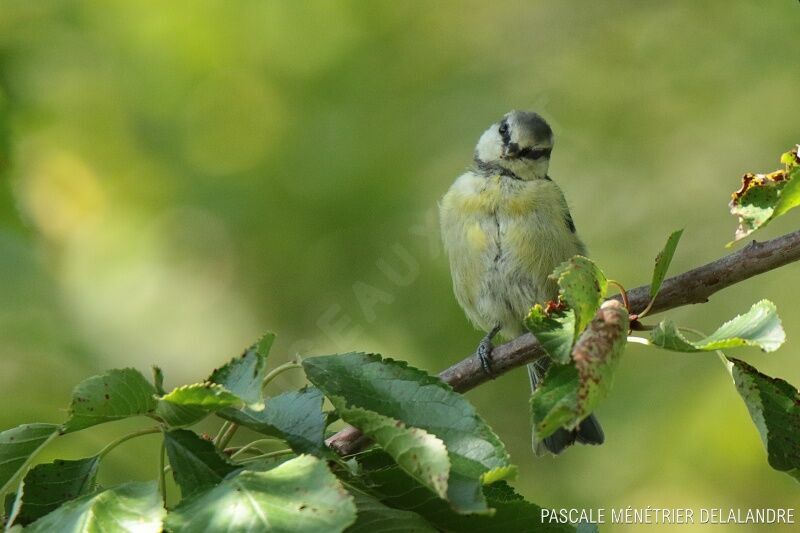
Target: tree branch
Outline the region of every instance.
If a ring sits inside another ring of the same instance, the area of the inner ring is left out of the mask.
[[[800,230],[762,243],[754,241],[740,250],[674,277],[665,280],[649,314],[661,312],[689,304],[704,303],[716,292],[750,278],[796,261],[800,260]],[[495,377],[543,357],[545,353],[533,334],[527,333],[507,343],[495,347],[492,353],[492,367]],[[459,392],[465,392],[491,379],[483,371],[475,353],[438,374],[440,378]],[[347,455],[357,452],[369,442],[356,428],[348,426],[327,440],[327,444],[340,455]],[[631,313],[640,313],[649,303],[649,284],[627,291]],[[612,298],[621,302],[621,296],[617,295]]]

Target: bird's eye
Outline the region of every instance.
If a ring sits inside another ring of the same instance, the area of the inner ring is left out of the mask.
[[[507,121],[503,120],[500,125],[498,130],[501,137],[504,145],[508,145],[511,141],[511,137],[509,131],[509,125]]]

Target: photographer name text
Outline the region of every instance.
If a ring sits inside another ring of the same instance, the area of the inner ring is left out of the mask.
[[[662,508],[649,506],[642,508],[629,507],[608,509],[604,508],[588,509],[573,508],[553,509],[541,508],[541,521],[545,524],[575,524],[582,523],[604,524],[608,523],[617,524],[721,524],[795,524],[795,508],[697,508]]]

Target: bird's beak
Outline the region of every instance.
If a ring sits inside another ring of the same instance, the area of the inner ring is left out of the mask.
[[[506,159],[515,157],[519,151],[519,145],[513,142],[506,145],[504,145],[502,153],[502,158]]]

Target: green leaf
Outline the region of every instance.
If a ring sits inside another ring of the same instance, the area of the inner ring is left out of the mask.
[[[528,532],[567,533],[576,531],[572,526],[564,524],[548,524],[542,522],[542,508],[526,500],[518,494],[504,481],[485,486],[484,494],[491,507],[495,509],[495,513],[492,517],[477,516],[473,517],[461,516],[456,516],[447,520],[447,528],[452,531],[481,533],[487,531]]]
[[[773,214],[770,220],[774,219],[784,214],[790,210],[800,205],[800,178],[800,166],[792,170],[788,175],[788,182],[781,191]]]
[[[59,434],[59,426],[52,424],[35,423],[22,425],[15,428],[0,432],[0,494],[5,493],[18,472],[28,464],[34,455]]]
[[[163,384],[164,380],[163,370],[157,365],[152,365],[153,384],[156,391],[158,395],[162,395],[166,394]]]
[[[743,176],[741,188],[732,194],[732,199],[730,203],[730,210],[732,214],[738,217],[739,225],[736,231],[734,240],[728,246],[739,240],[743,239],[756,230],[765,226],[771,221],[787,212],[800,204],[800,172],[800,165],[798,165],[798,146],[781,156],[781,161],[787,168],[766,174],[756,174],[748,173]]]
[[[657,296],[672,260],[676,249],[683,232],[683,228],[674,232],[670,235],[663,249],[657,256],[655,260],[655,266],[650,287],[650,299],[653,300]]]
[[[91,377],[78,384],[73,391],[69,419],[64,425],[64,432],[72,432],[103,423],[149,413],[156,408],[155,387],[148,382],[140,372],[131,368],[112,370],[103,375]]]
[[[694,341],[690,341],[682,334],[674,323],[668,320],[661,322],[651,333],[651,342],[655,345],[671,351],[686,352],[712,351],[744,346],[756,346],[767,352],[775,351],[785,342],[785,333],[783,329],[774,304],[767,300],[763,300],[753,305],[747,313],[740,315],[725,323],[710,336]]]
[[[266,374],[266,359],[275,338],[274,334],[269,333],[247,349],[241,357],[232,359],[229,363],[214,371],[208,380],[213,383],[217,383],[243,400],[250,407],[257,410],[263,408],[262,388],[262,382]]]
[[[768,454],[768,462],[774,469],[785,472],[800,482],[800,394],[795,387],[783,380],[765,375],[743,361],[731,358],[732,373],[737,390],[745,402],[752,419],[757,428]]]
[[[552,364],[543,381],[531,395],[530,402],[532,419],[536,434],[539,439],[543,439],[549,436],[558,429],[567,425],[575,418],[577,403],[577,393],[579,386],[579,377],[577,368],[570,364]]]
[[[351,489],[350,491],[354,498],[357,509],[357,522],[347,529],[347,533],[397,533],[401,531],[411,533],[435,533],[439,531],[415,512],[392,508],[385,505],[376,498],[359,490]]]
[[[488,510],[480,489],[481,480],[511,477],[514,472],[503,444],[466,399],[440,380],[402,362],[385,359],[376,354],[349,353],[351,354],[306,358],[303,363],[308,379],[323,391],[345,421],[359,428],[388,452],[404,470],[435,493],[446,498],[457,509],[463,512],[484,512]]]
[[[540,304],[536,304],[532,309],[524,321],[525,326],[536,338],[552,359],[559,363],[566,363],[570,361],[572,348],[575,338],[575,312],[571,309],[557,309],[547,312]]]
[[[791,170],[796,167],[800,167],[800,143],[787,152],[783,153],[781,157],[780,162],[786,165],[787,170]]]
[[[255,343],[251,349],[255,349],[259,354],[266,358],[269,354],[276,338],[276,334],[272,332],[267,332]]]
[[[7,494],[5,500],[4,505],[5,517],[4,515],[5,524],[4,533],[8,533],[10,531],[22,531],[22,525],[13,525],[21,509],[22,501],[24,494],[24,480],[18,484],[16,493],[12,492]]]
[[[605,321],[595,320],[590,327],[591,334],[580,338],[573,351],[573,361],[579,375],[579,386],[577,392],[577,402],[574,419],[567,427],[576,427],[580,421],[593,412],[598,403],[607,396],[613,384],[614,375],[627,343],[627,335],[629,327],[629,312],[617,302],[604,303]],[[613,307],[605,308],[612,303]]]
[[[580,337],[572,352],[573,364],[559,365],[555,364],[550,367],[542,383],[531,395],[531,411],[536,437],[543,440],[561,427],[573,429],[594,410],[596,406],[608,393],[613,383],[613,376],[627,342],[628,316],[627,310],[614,300],[605,303],[602,310]]]
[[[285,440],[297,454],[308,453],[318,456],[327,455],[328,449],[324,443],[324,433],[328,422],[326,414],[322,410],[324,397],[319,389],[311,386],[300,390],[287,392],[268,399],[264,410],[258,411],[247,408],[241,410],[227,409],[219,412],[219,416],[249,428],[257,432]]]
[[[41,464],[30,470],[24,478],[24,490],[19,511],[14,523],[27,525],[49,513],[65,503],[95,490],[97,472],[100,461],[99,457],[96,456],[77,460],[57,460],[51,463]]]
[[[480,533],[489,531],[508,532],[574,532],[575,528],[568,525],[542,523],[540,507],[525,500],[503,481],[482,486],[482,496],[494,510],[493,514],[465,515],[456,513],[444,502],[400,469],[387,454],[379,450],[364,453],[358,457],[359,477],[346,480],[347,484],[371,495],[385,506],[398,510],[412,511],[440,530],[445,531],[472,532]],[[394,530],[405,531],[404,524],[398,521],[398,527]]]
[[[576,256],[558,266],[550,277],[556,280],[559,286],[560,299],[573,309],[575,314],[575,332],[573,338],[577,337],[587,326],[602,303],[607,291],[607,280],[601,269],[591,260],[582,256]]]
[[[210,441],[201,438],[193,432],[187,430],[179,429],[165,433],[165,445],[176,484],[180,487],[182,496],[186,497],[214,486],[220,482],[226,476],[238,468],[223,458]]]
[[[397,419],[381,415],[369,410],[347,405],[346,399],[339,396],[328,396],[345,421],[361,429],[364,434],[370,437],[391,455],[404,470],[443,499],[448,498],[448,480],[451,465],[445,444],[434,435],[416,427],[409,427]]]
[[[215,531],[337,532],[342,531],[356,520],[356,509],[352,498],[328,469],[324,461],[308,455],[304,455],[285,462],[271,470],[260,472],[244,470],[230,476],[211,489],[182,502],[166,519],[167,529],[185,533]]]
[[[165,512],[155,482],[131,482],[104,491],[84,496],[66,503],[26,528],[25,532],[38,533],[50,533],[54,531],[61,533],[77,533],[106,531],[140,533],[156,533],[162,531],[162,520]]]
[[[215,383],[206,382],[188,385],[177,388],[159,399],[155,413],[171,427],[182,427],[191,425],[201,420],[210,413],[229,407],[241,405],[242,400],[222,386]]]

